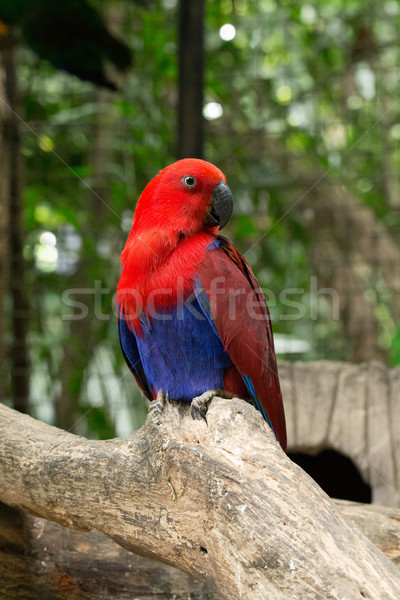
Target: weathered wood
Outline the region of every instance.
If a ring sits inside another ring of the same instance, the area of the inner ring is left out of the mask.
[[[220,598],[188,575],[166,565],[132,554],[98,532],[76,532],[46,520],[30,516],[0,504],[0,599],[5,600],[40,600],[44,597],[54,600],[85,600],[92,598],[98,600],[131,600],[135,598],[142,600],[197,600],[216,600]],[[400,510],[396,509],[341,501],[335,501],[344,515],[350,520],[400,567]]]
[[[50,598],[54,600],[137,600],[185,600],[218,600],[218,597],[188,575],[169,566],[132,554],[98,532],[85,533],[73,531],[46,520],[30,516],[0,503],[0,600],[39,600]]]
[[[373,543],[378,547],[400,568],[400,510],[395,508],[362,504],[340,500],[335,500],[343,515],[349,520]]]
[[[303,471],[291,462],[281,450],[272,433],[254,408],[243,401],[215,399],[208,410],[207,421],[190,419],[187,405],[169,404],[161,416],[152,408],[143,428],[130,438],[105,441],[90,441],[56,429],[0,405],[0,501],[75,529],[101,531],[131,551],[173,565],[211,585],[226,599],[285,599],[297,596],[302,599],[397,600],[400,587],[400,570],[342,517],[334,504]]]
[[[372,502],[387,506],[400,507],[400,367],[389,369],[376,361],[359,365],[327,361],[309,362],[279,363],[279,371],[285,406],[288,434],[288,452],[317,453],[325,449],[333,449],[349,457],[358,468],[364,480],[372,487]]]

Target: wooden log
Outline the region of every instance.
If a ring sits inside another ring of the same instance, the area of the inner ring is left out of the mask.
[[[278,363],[287,420],[288,438],[288,451],[315,454],[325,449],[333,449],[351,459],[372,491],[372,501],[378,504],[400,508],[400,401],[400,367],[389,369],[376,361],[360,364],[354,364],[329,361]]]
[[[128,550],[175,566],[212,586],[222,597],[234,600],[285,600],[289,598],[346,600],[399,600],[400,571],[388,558],[342,517],[335,505],[301,469],[292,463],[282,451],[268,427],[254,408],[243,401],[215,399],[208,410],[207,421],[190,419],[187,405],[169,404],[161,417],[153,407],[143,428],[130,438],[105,441],[90,441],[56,429],[0,405],[0,500],[10,505],[78,530],[103,532]]]
[[[211,600],[220,600],[218,596],[188,575],[169,566],[132,554],[98,532],[76,532],[44,519],[29,516],[0,503],[0,598],[7,600],[40,600],[45,596],[57,600],[85,600],[89,597],[98,600],[131,600],[135,598],[142,600]],[[400,509],[335,500],[342,513],[400,567]]]
[[[374,544],[400,568],[400,510],[390,507],[363,504],[341,500],[335,500],[335,502],[340,509],[343,516],[350,521]]]
[[[44,519],[29,516],[0,503],[0,599],[5,600],[39,600],[50,598],[54,600],[140,600],[188,600],[218,600],[218,596],[206,589],[204,585],[182,572],[169,566],[135,555],[124,549],[99,532],[76,532]]]

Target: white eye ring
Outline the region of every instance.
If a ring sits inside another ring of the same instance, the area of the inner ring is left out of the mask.
[[[196,184],[196,179],[195,177],[191,175],[186,175],[188,176],[184,176],[181,181],[187,188],[193,188]]]

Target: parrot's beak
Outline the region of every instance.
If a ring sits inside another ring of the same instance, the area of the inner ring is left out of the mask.
[[[204,225],[208,227],[218,227],[221,229],[227,224],[231,217],[233,210],[233,198],[229,186],[222,180],[214,189],[212,196],[212,201],[211,206],[207,212]]]

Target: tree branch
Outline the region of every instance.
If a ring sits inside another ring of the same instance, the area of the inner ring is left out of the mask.
[[[30,516],[0,503],[0,599],[6,600],[110,600],[221,600],[220,596],[213,594],[202,584],[178,569],[132,554],[99,532],[77,532],[40,518]]]
[[[75,529],[101,531],[131,551],[172,565],[213,586],[222,596],[234,600],[285,599],[296,596],[305,600],[318,598],[396,600],[400,586],[400,572],[394,564],[343,518],[335,505],[306,474],[288,459],[255,409],[243,401],[215,399],[208,410],[207,422],[190,420],[187,405],[169,404],[161,417],[151,408],[144,427],[130,438],[105,441],[90,441],[56,429],[0,405],[0,501]]]
[[[98,532],[76,532],[44,519],[29,516],[0,503],[0,597],[9,600],[41,600],[45,597],[54,600],[86,600],[90,597],[99,600],[131,600],[136,598],[166,600],[222,600],[187,574],[166,565],[132,554]],[[342,512],[400,567],[400,509],[337,501]]]

